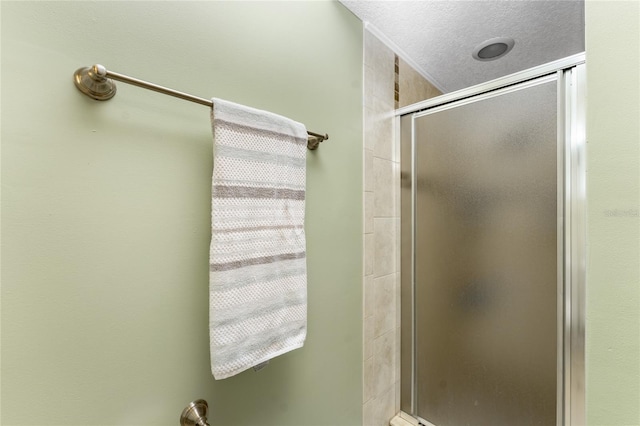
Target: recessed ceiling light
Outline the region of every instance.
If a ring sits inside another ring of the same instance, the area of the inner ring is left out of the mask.
[[[481,43],[474,48],[472,55],[474,59],[481,61],[490,61],[498,59],[506,55],[514,46],[515,42],[512,38],[500,37],[487,40]]]

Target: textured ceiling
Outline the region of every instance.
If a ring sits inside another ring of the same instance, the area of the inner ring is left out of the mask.
[[[437,1],[433,0],[411,1],[358,1],[340,0],[344,5],[363,21],[373,26],[372,31],[378,34],[396,49],[398,54],[444,92],[451,92],[584,51],[584,4],[582,0],[563,0],[557,1],[535,0],[515,0]],[[515,41],[515,47],[505,57],[492,61],[478,61],[472,58],[472,50],[483,41],[497,37],[512,37]]]

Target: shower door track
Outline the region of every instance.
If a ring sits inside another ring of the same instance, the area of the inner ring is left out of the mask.
[[[395,139],[401,146],[401,182],[410,187],[410,195],[403,192],[401,215],[401,287],[401,411],[424,425],[432,424],[417,416],[416,389],[415,292],[415,213],[416,187],[414,117],[435,109],[440,110],[459,105],[467,99],[499,95],[491,92],[517,90],[525,81],[535,85],[548,79],[556,79],[558,86],[557,146],[558,150],[558,234],[557,247],[558,259],[557,312],[559,320],[557,326],[557,426],[585,425],[585,296],[586,274],[586,163],[585,152],[586,136],[585,99],[586,79],[585,53],[575,55],[481,84],[395,110]]]

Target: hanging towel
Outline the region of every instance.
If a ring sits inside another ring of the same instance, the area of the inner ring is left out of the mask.
[[[303,346],[306,335],[307,296],[306,285],[306,250],[304,229],[307,134],[304,125],[278,115],[214,98],[212,114],[214,141],[214,160],[212,186],[212,235],[210,251],[210,349],[212,372],[216,379],[224,379],[265,362],[272,358]]]

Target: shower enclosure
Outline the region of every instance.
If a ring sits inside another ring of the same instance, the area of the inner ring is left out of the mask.
[[[424,423],[437,426],[486,425],[559,425],[584,424],[584,414],[584,55],[578,55],[478,86],[416,104],[398,111],[401,146],[402,260],[402,285],[401,408]]]

